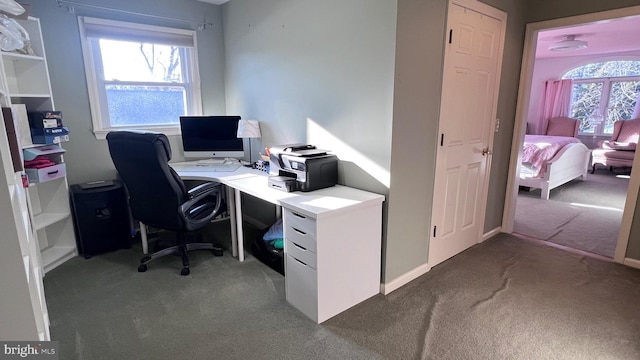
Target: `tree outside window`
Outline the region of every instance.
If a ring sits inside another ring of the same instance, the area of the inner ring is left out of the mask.
[[[104,39],[100,39],[99,44],[104,72],[104,83],[108,105],[108,110],[111,127],[115,127],[135,125],[151,125],[178,124],[179,116],[186,114],[187,86],[183,81],[181,62],[181,54],[184,50],[175,46]]]
[[[634,108],[640,94],[640,61],[608,61],[589,64],[574,69],[564,74],[563,79],[573,79],[571,116],[580,120],[580,134],[611,135],[613,131],[613,124],[617,121],[632,119]],[[592,121],[601,115],[602,121]]]

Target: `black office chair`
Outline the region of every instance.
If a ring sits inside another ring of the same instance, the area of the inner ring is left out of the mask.
[[[208,182],[187,190],[182,180],[168,164],[171,157],[171,149],[168,139],[164,134],[149,132],[127,131],[115,131],[106,134],[111,157],[118,172],[129,193],[129,203],[134,219],[155,228],[178,232],[177,245],[163,249],[142,258],[138,270],[144,273],[147,269],[147,263],[156,258],[171,254],[177,254],[181,256],[183,264],[182,275],[190,274],[187,251],[210,248],[216,256],[222,256],[222,247],[211,243],[187,242],[187,232],[201,228],[222,212],[223,207],[221,183]]]

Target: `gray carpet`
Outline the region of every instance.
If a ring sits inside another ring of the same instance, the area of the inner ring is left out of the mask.
[[[640,271],[612,263],[573,254],[501,233],[435,267],[431,271],[387,296],[378,295],[320,325],[313,323],[284,300],[284,278],[251,257],[243,264],[227,255],[217,258],[206,252],[194,252],[190,277],[179,276],[180,261],[176,258],[153,264],[147,273],[135,272],[139,249],[124,250],[88,259],[75,258],[48,273],[45,279],[45,290],[50,312],[52,338],[60,342],[60,359],[416,359],[640,359]]]
[[[520,191],[518,196],[514,226],[514,232],[538,239],[612,258],[614,256],[628,185],[628,179],[619,177],[607,170],[598,170],[595,175],[589,174],[586,181],[575,180],[553,190],[549,201],[539,199],[540,190]]]

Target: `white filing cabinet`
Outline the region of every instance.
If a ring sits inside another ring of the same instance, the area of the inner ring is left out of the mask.
[[[381,225],[383,196],[342,187],[326,191],[330,193],[338,190],[343,193],[336,197],[324,196],[316,199],[301,197],[282,200],[284,224],[285,252],[285,281],[287,301],[313,320],[320,323],[349,308],[379,293],[381,266]],[[352,198],[350,192],[359,195],[374,195],[369,198]]]

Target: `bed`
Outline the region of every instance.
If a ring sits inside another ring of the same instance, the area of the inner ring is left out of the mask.
[[[534,188],[541,188],[541,199],[549,200],[550,190],[577,178],[586,179],[590,158],[590,150],[575,137],[540,135],[525,135],[520,172],[519,185]]]

